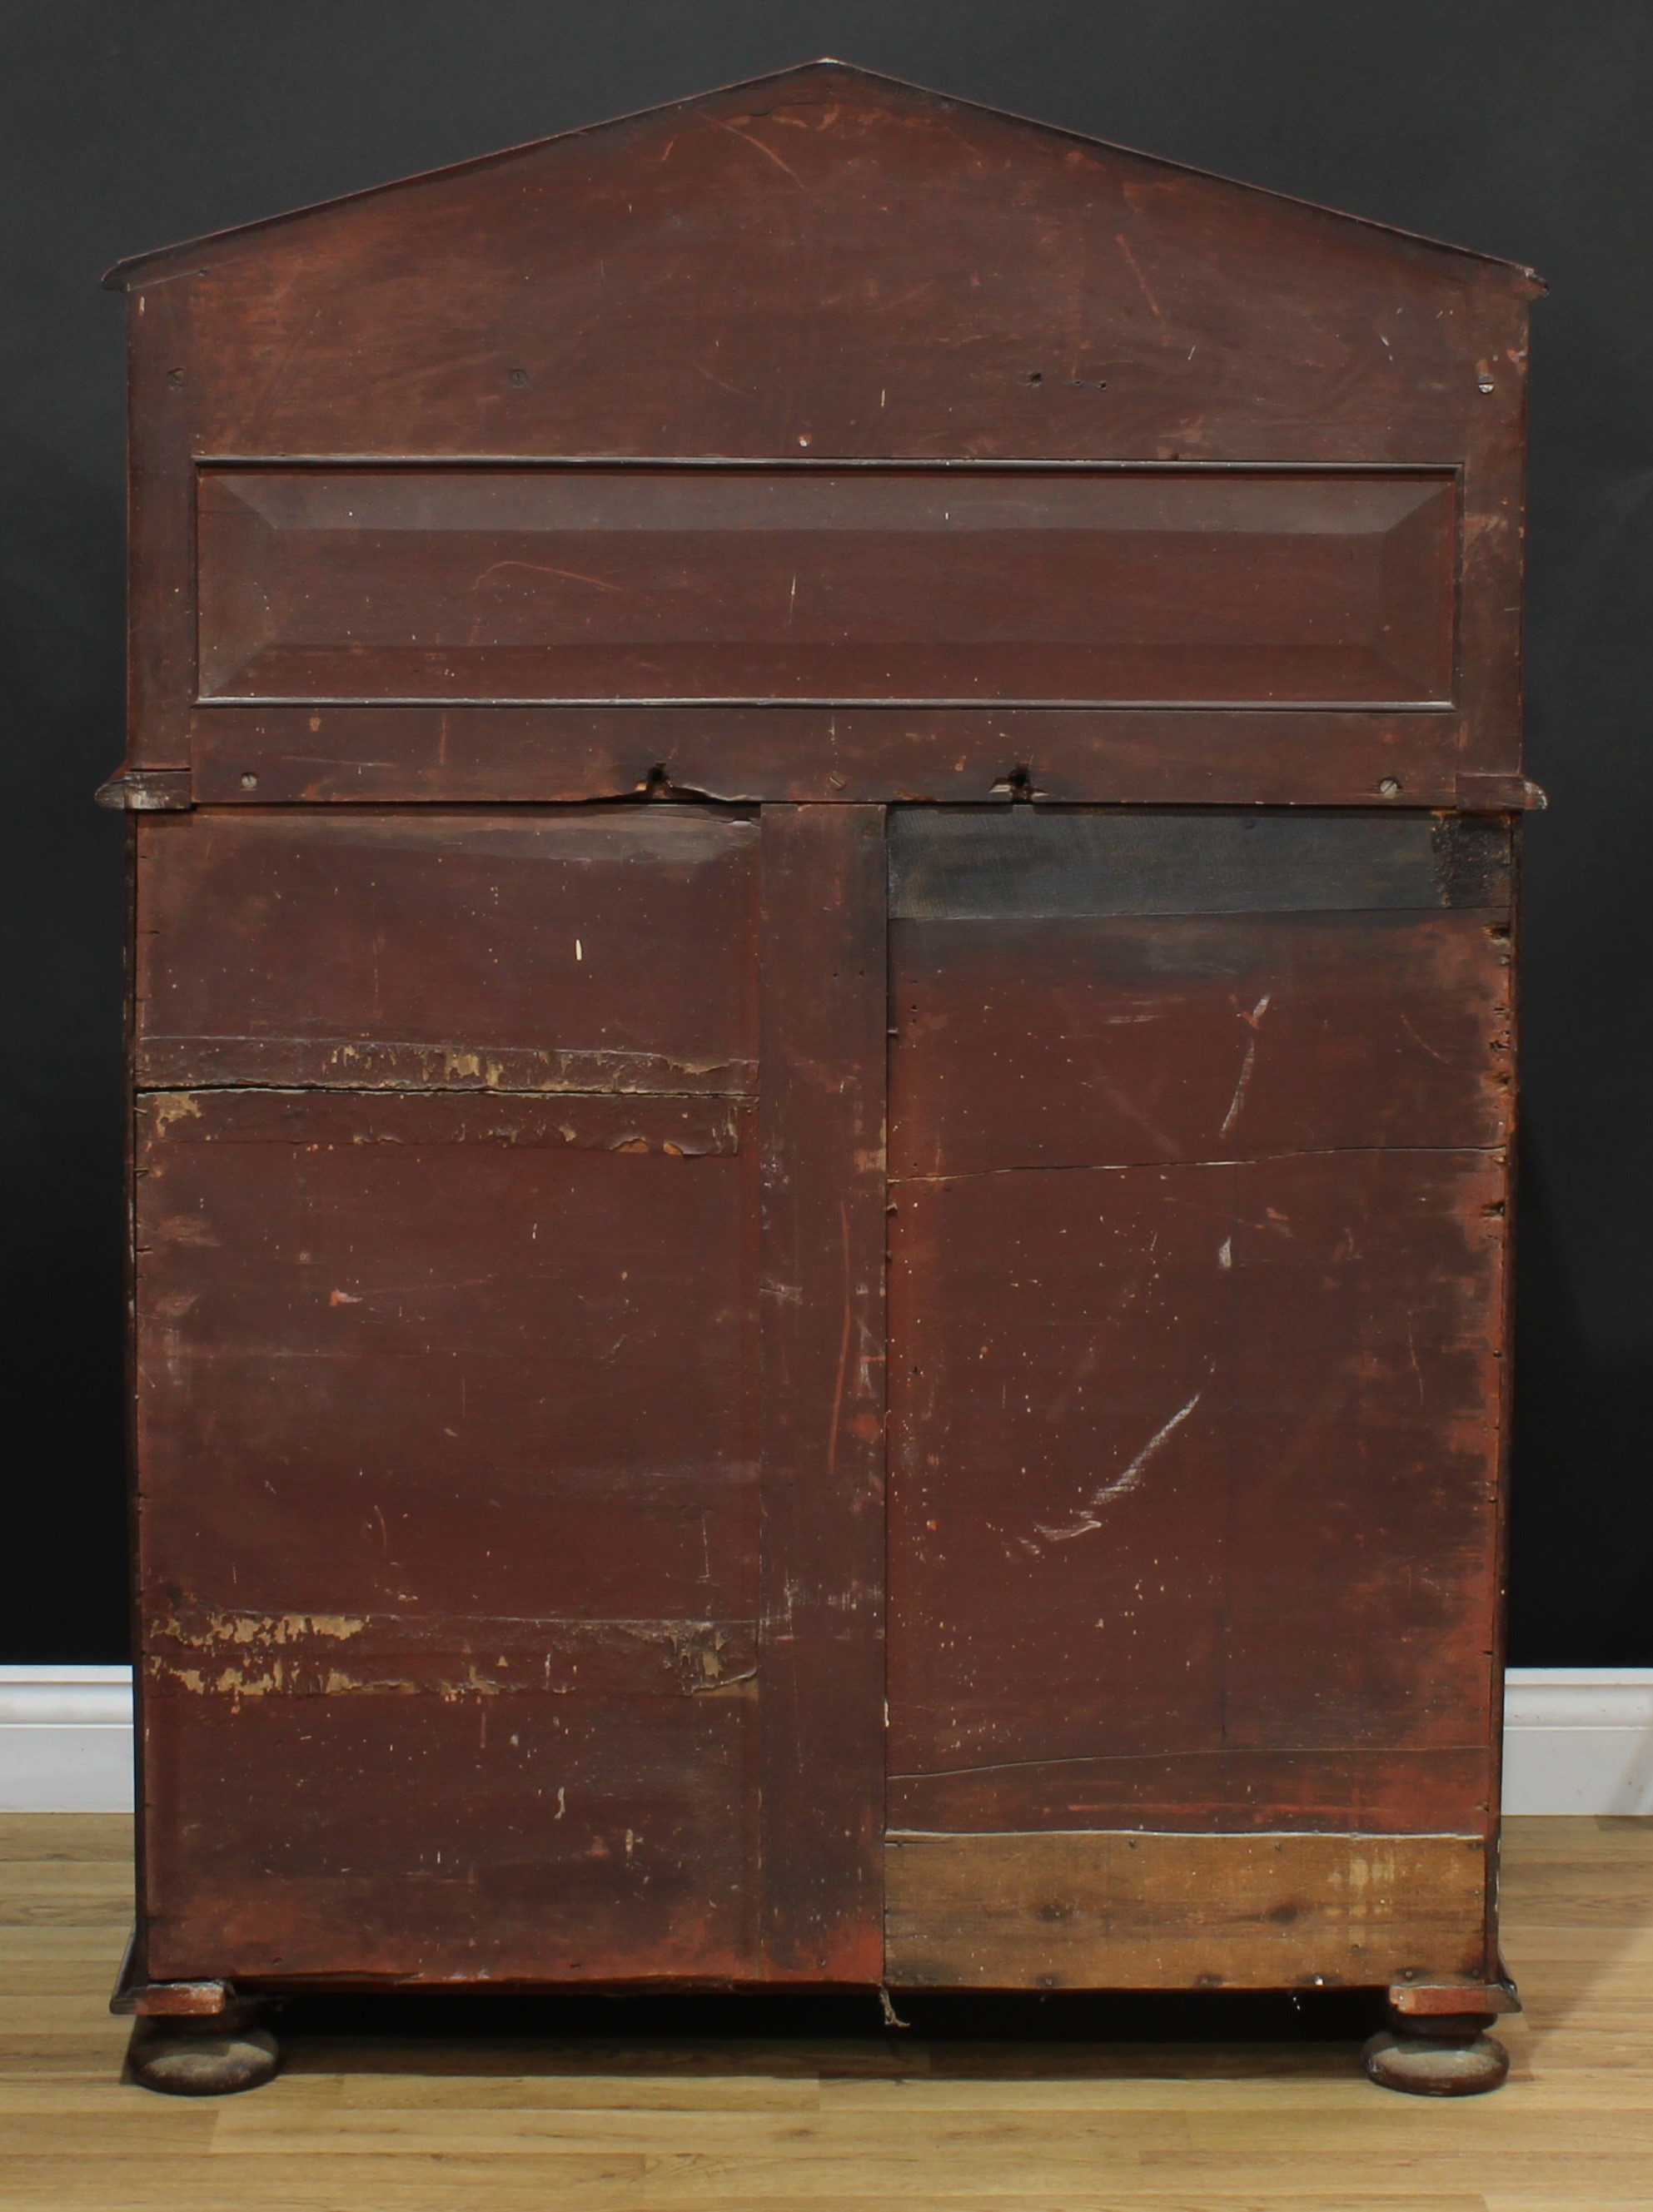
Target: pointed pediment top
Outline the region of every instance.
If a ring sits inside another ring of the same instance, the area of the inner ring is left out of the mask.
[[[259,241],[321,217],[393,194],[415,193],[433,185],[510,167],[556,146],[604,132],[718,106],[774,90],[806,94],[815,79],[825,94],[860,85],[891,107],[974,112],[1041,137],[1071,142],[1155,171],[1200,179],[1284,209],[1308,210],[1401,246],[1419,247],[1505,271],[1529,292],[1543,290],[1542,280],[1523,264],[1244,182],[955,94],[936,91],[836,58],[823,57],[617,118],[612,118],[138,254],[119,261],[103,276],[106,288],[127,291],[196,274],[229,255],[257,250]]]

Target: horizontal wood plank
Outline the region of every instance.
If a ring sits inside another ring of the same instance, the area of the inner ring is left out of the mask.
[[[1053,803],[1456,806],[1463,718],[1449,707],[1382,710],[939,708],[687,708],[323,705],[312,708],[210,703],[192,709],[186,742],[197,802],[236,809],[298,803],[550,803],[623,798],[662,784],[724,801],[1002,802],[1023,787]]]
[[[1510,896],[1511,833],[1493,819],[1455,820],[1420,814],[1111,811],[1017,805],[999,813],[976,808],[900,808],[893,817],[890,841],[890,912],[902,921],[1066,921],[1108,917],[1422,909],[1478,905],[1507,912]]]
[[[1506,1143],[1512,1123],[1513,996],[1509,929],[1497,913],[1471,911],[1274,913],[985,921],[903,921],[891,924],[891,1174],[897,1180],[1002,1170],[1224,1159],[1400,1145],[1480,1149]]]
[[[1044,1833],[891,1836],[887,1850],[887,1977],[893,1984],[1008,1988],[1271,1987],[1344,1983],[1386,1985],[1409,1972],[1479,1972],[1485,1950],[1485,1852],[1480,1838],[1453,1836],[1204,1835],[1058,1832]]]
[[[140,1092],[137,1108],[139,1142],[362,1146],[480,1145],[660,1155],[668,1158],[733,1157],[740,1149],[743,1123],[750,1125],[753,1109],[720,1100],[638,1094],[545,1096],[445,1090],[381,1093],[331,1089],[235,1089]]]
[[[136,1080],[168,1090],[227,1084],[524,1091],[750,1091],[756,1058],[757,830],[752,821],[704,806],[513,813],[357,808],[179,814],[140,817],[136,969]]]

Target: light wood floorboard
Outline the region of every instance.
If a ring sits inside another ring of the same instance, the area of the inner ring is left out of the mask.
[[[1506,1951],[1528,2009],[1505,2027],[1513,2076],[1493,2097],[1437,2103],[1385,2094],[1363,2081],[1353,2044],[926,2043],[916,2035],[637,2045],[320,2034],[291,2038],[282,2077],[249,2096],[197,2103],[159,2098],[121,2081],[126,2024],[109,2018],[106,2000],[130,1920],[129,1825],[106,1815],[0,1815],[0,2206],[11,2212],[543,2212],[575,2203],[585,2212],[1646,2212],[1653,2206],[1653,1821],[1549,1818],[1510,1822],[1504,1862]]]

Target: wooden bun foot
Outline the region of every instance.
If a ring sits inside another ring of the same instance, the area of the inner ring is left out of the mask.
[[[279,2049],[275,2037],[261,2023],[258,2007],[235,2004],[219,2014],[201,2018],[149,2018],[137,2021],[128,2050],[132,2079],[149,2089],[170,2095],[195,2096],[223,2095],[255,2087],[271,2079],[279,2068]]]
[[[1394,2024],[1370,2038],[1363,2050],[1364,2069],[1370,2079],[1382,2087],[1408,2094],[1431,2096],[1455,2096],[1482,2094],[1497,2088],[1507,2077],[1510,2059],[1503,2044],[1486,2033],[1493,2014],[1449,2014],[1432,2017],[1404,2017],[1390,2014]]]

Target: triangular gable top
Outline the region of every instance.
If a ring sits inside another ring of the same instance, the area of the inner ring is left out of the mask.
[[[376,199],[522,163],[561,143],[778,87],[802,89],[811,79],[826,78],[832,87],[866,86],[896,103],[976,112],[1046,138],[1071,142],[1156,172],[1197,179],[1254,200],[1318,216],[1371,234],[1380,241],[1469,260],[1508,274],[1525,294],[1542,292],[1544,281],[1525,264],[1208,171],[951,94],[939,93],[882,73],[826,58],[601,121],[131,256],[114,264],[102,279],[107,289],[126,290],[199,272],[247,241],[253,246],[267,234]]]

